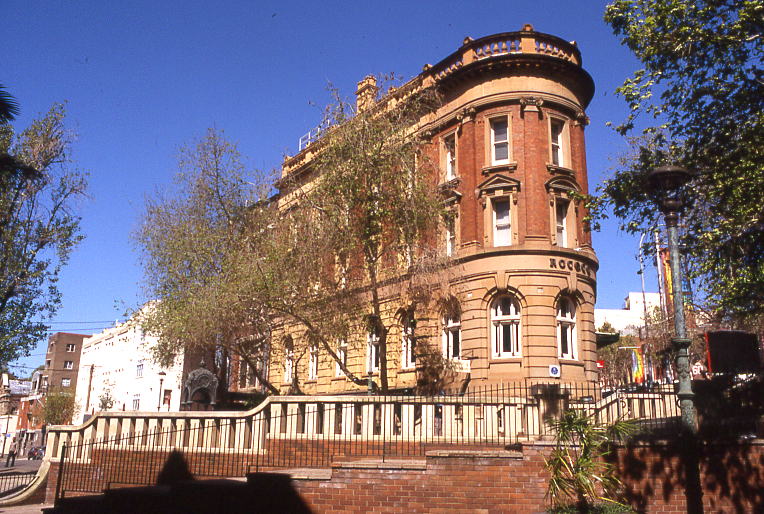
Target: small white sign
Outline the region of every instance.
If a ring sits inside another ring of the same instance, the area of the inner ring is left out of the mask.
[[[561,370],[559,365],[550,365],[549,368],[549,376],[555,378],[560,378],[561,374]]]
[[[454,371],[461,373],[470,373],[471,369],[471,360],[463,360],[459,359],[454,361]]]

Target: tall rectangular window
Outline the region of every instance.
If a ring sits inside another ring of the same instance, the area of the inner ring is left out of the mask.
[[[240,359],[239,370],[239,388],[243,388],[247,386],[247,380],[248,364],[244,361]]]
[[[133,397],[132,402],[132,410],[136,411],[140,410],[140,395],[136,393]]]
[[[292,383],[294,376],[294,352],[292,346],[288,345],[286,349],[285,361],[284,368],[284,383]]]
[[[379,370],[380,357],[379,352],[379,337],[375,330],[369,331],[367,342],[368,349],[367,354],[367,371],[374,372]]]
[[[575,305],[572,300],[565,298],[559,298],[557,309],[557,332],[559,357],[563,359],[577,359],[576,338],[576,317]]]
[[[564,122],[558,119],[552,118],[550,122],[551,151],[552,163],[557,166],[563,166],[565,162],[564,157],[564,147],[563,140]]]
[[[493,246],[507,246],[511,244],[510,202],[508,198],[500,198],[492,200],[493,212]]]
[[[456,141],[455,134],[452,134],[444,138],[445,178],[447,182],[457,177],[456,160]]]
[[[508,127],[508,121],[506,117],[492,119],[490,122],[491,134],[491,160],[493,165],[504,164],[509,163],[509,150]]]
[[[446,255],[447,257],[451,257],[455,255],[456,251],[456,240],[455,221],[452,219],[445,219],[445,233]]]
[[[308,378],[310,380],[316,380],[318,377],[318,366],[319,360],[318,345],[313,343],[310,347]]]
[[[411,313],[405,313],[402,322],[402,368],[407,369],[415,367],[416,363],[416,340],[414,332],[415,330],[415,321]]]
[[[568,247],[567,218],[569,203],[567,200],[557,198],[555,201],[556,239],[557,245],[561,247]]]
[[[461,359],[461,332],[460,317],[456,315],[451,315],[453,316],[446,317],[443,322],[444,327],[443,336],[443,352],[446,359]]]
[[[338,344],[337,351],[337,355],[339,362],[336,363],[336,373],[335,373],[337,377],[341,377],[345,374],[340,363],[340,361],[347,368],[347,342],[343,339],[341,339]]]
[[[143,377],[143,370],[144,364],[141,362],[142,363],[138,363],[136,367],[136,377],[139,378]]]

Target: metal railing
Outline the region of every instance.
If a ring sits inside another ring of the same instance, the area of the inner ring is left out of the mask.
[[[0,473],[0,499],[14,494],[24,489],[34,480],[37,475],[37,471],[25,472],[14,472]]]
[[[422,457],[430,450],[458,448],[493,449],[551,437],[546,422],[569,409],[582,410],[603,424],[624,418],[635,420],[645,431],[674,427],[678,416],[675,394],[667,389],[644,392],[615,391],[608,394],[593,384],[549,384],[521,382],[433,396],[389,395],[271,397],[250,412],[106,413],[80,427],[54,427],[49,435],[51,460],[60,460],[56,495],[58,499],[70,493],[92,492],[129,485],[148,485],[157,483],[164,466],[173,452],[182,457],[188,472],[199,478],[245,476],[248,472],[288,468],[325,468],[337,461],[370,458],[386,460]]]

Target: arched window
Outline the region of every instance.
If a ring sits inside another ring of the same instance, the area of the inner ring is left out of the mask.
[[[516,299],[510,296],[504,296],[497,298],[493,303],[491,309],[493,356],[498,358],[515,357],[521,357],[520,306]]]
[[[461,359],[461,327],[459,314],[451,314],[443,318],[443,354],[446,359]]]
[[[558,300],[557,307],[557,329],[558,351],[559,358],[564,359],[576,359],[577,355],[575,310],[576,310],[575,304],[570,298],[562,297]]]

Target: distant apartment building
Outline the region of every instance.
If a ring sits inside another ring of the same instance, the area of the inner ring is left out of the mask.
[[[139,323],[133,319],[87,338],[84,342],[80,364],[81,372],[78,380],[73,423],[80,423],[96,412],[104,410],[137,411],[179,411],[183,365],[181,357],[169,368],[163,368],[154,363],[151,357],[151,351],[158,339],[144,333]]]
[[[652,316],[659,312],[661,307],[660,293],[654,293],[630,292],[624,301],[624,308],[620,309],[594,309],[595,326],[598,329],[608,322],[612,326],[614,330],[624,335],[639,335],[640,330],[645,326],[645,315]]]
[[[44,404],[45,392],[42,388],[43,369],[38,369],[33,372],[31,379],[31,385],[30,389],[25,396],[20,399],[18,409],[18,418],[16,428],[18,440],[24,454],[30,446],[44,446],[44,424],[40,415]]]
[[[57,332],[49,337],[44,368],[42,372],[40,388],[45,392],[52,390],[66,390],[75,394],[83,340],[88,337],[87,335],[61,332]]]

